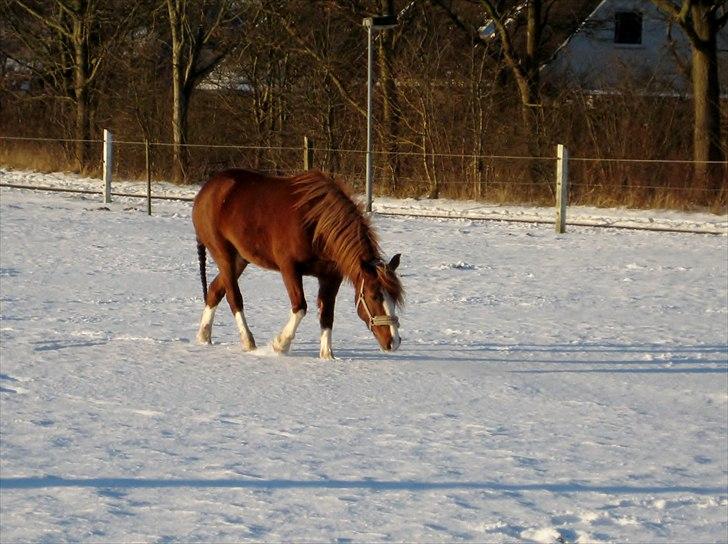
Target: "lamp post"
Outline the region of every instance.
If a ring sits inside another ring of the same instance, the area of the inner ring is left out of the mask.
[[[372,212],[372,150],[372,76],[373,54],[373,33],[376,31],[389,29],[395,27],[397,23],[397,18],[393,15],[366,17],[362,24],[367,30],[368,37],[367,46],[368,59],[367,66],[367,129],[366,152],[366,184],[365,188],[366,208],[366,212]]]

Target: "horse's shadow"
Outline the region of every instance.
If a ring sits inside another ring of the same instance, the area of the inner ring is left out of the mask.
[[[494,343],[465,345],[421,344],[408,348],[406,344],[397,354],[386,353],[374,348],[349,348],[336,350],[337,357],[347,362],[362,360],[396,363],[437,363],[445,365],[460,363],[487,365],[497,369],[507,365],[507,372],[524,373],[663,373],[667,374],[696,373],[711,373],[724,374],[728,372],[728,347],[716,344],[688,345],[598,343],[582,344],[508,344]],[[316,353],[302,346],[301,355],[315,357]],[[587,365],[591,368],[574,368],[575,365]],[[645,359],[653,355],[659,357]]]
[[[623,485],[596,485],[572,482],[562,483],[512,483],[481,481],[455,481],[433,482],[410,480],[379,480],[366,478],[358,480],[335,480],[331,479],[313,480],[269,479],[212,479],[190,478],[181,479],[127,478],[67,478],[52,476],[36,477],[0,478],[0,489],[9,490],[63,488],[95,488],[100,490],[117,489],[152,489],[175,488],[210,489],[259,489],[276,490],[299,489],[340,490],[365,490],[385,492],[407,491],[414,492],[423,492],[443,490],[467,490],[515,493],[534,491],[565,494],[580,493],[598,493],[618,495],[637,494],[662,494],[685,493],[700,495],[720,495],[728,492],[725,487],[666,485],[645,486]]]
[[[106,340],[46,340],[42,341],[32,342],[35,347],[32,349],[37,352],[46,351],[55,351],[63,349],[89,347],[104,345],[109,342]]]

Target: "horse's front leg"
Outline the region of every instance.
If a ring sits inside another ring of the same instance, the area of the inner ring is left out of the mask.
[[[319,277],[319,283],[318,304],[320,325],[321,329],[320,358],[329,360],[334,359],[332,348],[332,332],[334,316],[334,309],[336,297],[340,286],[342,282],[342,278],[337,276],[331,277]]]
[[[297,329],[307,310],[307,305],[303,290],[302,275],[292,267],[280,269],[291,303],[291,314],[287,323],[272,343],[273,350],[279,353],[287,353],[295,336]]]

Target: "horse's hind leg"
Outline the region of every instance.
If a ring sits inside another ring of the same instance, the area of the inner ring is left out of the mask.
[[[291,312],[289,320],[277,337],[273,340],[272,345],[273,349],[278,353],[288,353],[291,343],[295,336],[297,329],[307,310],[307,306],[303,290],[302,275],[293,268],[283,268],[282,266],[281,271],[283,278],[291,303]]]
[[[208,287],[207,294],[205,301],[205,307],[202,315],[199,329],[197,335],[197,342],[201,344],[211,344],[211,339],[212,327],[216,310],[219,303],[225,294],[225,289],[220,275],[217,275]]]
[[[237,281],[240,276],[245,269],[248,263],[237,254],[233,256],[214,256],[220,272],[210,285],[197,339],[201,343],[211,343],[211,333],[214,316],[217,307],[222,298],[226,295],[240,333],[242,345],[246,351],[255,350],[255,342],[245,319],[243,301]]]
[[[247,324],[244,314],[244,308],[242,295],[239,288],[238,279],[248,263],[236,253],[232,261],[222,266],[218,263],[227,300],[235,319],[239,332],[242,345],[245,351],[251,351],[255,349],[256,345],[252,334]]]

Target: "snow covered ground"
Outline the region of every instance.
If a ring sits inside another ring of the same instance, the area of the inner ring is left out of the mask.
[[[1,188],[0,193],[0,536],[1,542],[149,542],[312,541],[657,542],[726,542],[728,533],[728,239],[724,236],[571,227],[566,235],[556,235],[550,225],[375,216],[386,253],[403,252],[401,272],[408,303],[401,316],[403,345],[396,354],[383,354],[353,311],[353,288],[341,288],[334,331],[335,362],[318,361],[318,329],[314,313],[305,318],[289,356],[274,356],[266,345],[250,355],[241,351],[232,317],[225,306],[217,313],[213,347],[193,343],[202,306],[189,202],[154,201],[155,215],[147,217],[142,200],[119,198],[104,206],[97,197]],[[249,323],[260,345],[274,336],[288,317],[287,299],[279,275],[249,267],[241,281]],[[87,187],[101,183],[76,177],[0,171],[0,181]],[[698,224],[726,221],[724,217],[636,212],[635,217]],[[310,305],[315,298],[315,284],[306,282]],[[445,202],[427,204],[451,211]]]

